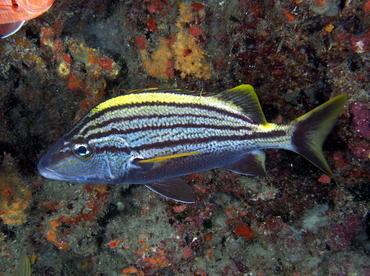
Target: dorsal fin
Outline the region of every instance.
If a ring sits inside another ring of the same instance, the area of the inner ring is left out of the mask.
[[[167,87],[161,87],[159,88],[148,88],[132,90],[124,93],[127,94],[134,94],[153,93],[162,93],[181,94],[195,96],[200,96],[205,97],[214,96],[215,94],[214,92],[198,91],[189,90],[183,89],[179,89]]]
[[[153,88],[145,88],[137,89],[126,92],[124,93],[127,94],[137,94],[158,92],[161,93],[181,93],[185,94],[193,92],[185,89],[179,89],[167,87],[157,88],[159,87],[155,87]]]
[[[232,103],[240,108],[242,112],[252,119],[255,123],[263,125],[267,124],[267,122],[256,94],[253,87],[249,85],[244,84],[222,92],[214,97],[216,97],[221,100],[227,101]]]

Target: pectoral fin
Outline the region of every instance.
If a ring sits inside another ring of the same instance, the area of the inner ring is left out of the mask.
[[[265,152],[258,150],[247,153],[241,159],[236,162],[225,167],[225,168],[237,173],[241,174],[250,175],[266,176],[265,161]]]
[[[193,155],[201,153],[201,151],[196,151],[198,152],[193,152],[177,154],[165,156],[148,159],[144,159],[137,162],[141,163],[156,162],[160,162],[175,158],[177,158],[187,156]]]
[[[172,179],[168,179],[157,181],[153,183],[146,185],[147,188],[158,194],[171,199],[186,203],[194,203],[195,201],[195,197],[192,190],[191,189],[187,184],[185,181],[180,178],[170,178]]]

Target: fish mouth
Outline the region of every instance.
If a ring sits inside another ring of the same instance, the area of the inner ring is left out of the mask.
[[[56,180],[67,180],[66,177],[52,169],[53,159],[53,154],[51,154],[55,151],[53,149],[57,147],[54,147],[46,153],[41,159],[37,165],[37,168],[39,172],[43,177]],[[56,145],[59,146],[60,142]]]
[[[56,171],[54,167],[55,167],[56,159],[60,158],[59,154],[60,150],[65,144],[65,141],[62,137],[52,148],[47,151],[45,155],[42,157],[37,165],[37,168],[39,172],[43,177],[56,180],[61,180],[66,181],[68,180],[65,174],[64,175]]]
[[[62,181],[69,181],[85,183],[87,180],[86,176],[75,177],[73,174],[62,174],[51,168],[52,160],[48,152],[46,155],[42,157],[37,166],[39,173],[44,177],[50,179]]]
[[[37,166],[39,172],[43,177],[56,180],[66,181],[67,179],[56,172],[54,170],[50,169],[49,168],[42,165],[42,159],[41,159]]]
[[[37,170],[38,168],[39,172],[43,177],[52,179],[57,180],[67,180],[67,179],[55,171],[47,167],[45,163],[49,163],[48,162],[47,158],[44,158],[47,156],[44,156],[37,165]]]

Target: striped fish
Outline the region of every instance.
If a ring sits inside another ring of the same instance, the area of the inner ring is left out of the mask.
[[[213,96],[206,96],[181,90],[146,89],[113,98],[102,103],[93,108],[44,155],[38,165],[39,173],[47,178],[59,180],[100,184],[143,184],[155,192],[169,198],[188,203],[196,201],[192,191],[179,176],[217,168],[225,168],[240,174],[265,176],[265,154],[261,149],[280,148],[293,151],[303,156],[329,176],[333,175],[322,153],[322,145],[337,119],[346,101],[346,95],[337,96],[287,125],[279,125],[267,122],[253,87],[249,85],[241,85]]]

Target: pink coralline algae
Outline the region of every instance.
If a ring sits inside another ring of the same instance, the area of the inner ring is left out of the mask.
[[[369,104],[364,102],[356,102],[350,106],[350,112],[353,117],[351,127],[352,131],[356,133],[359,136],[367,138],[370,138],[370,115]]]
[[[349,146],[353,153],[358,157],[364,159],[369,158],[370,154],[370,144],[367,138],[370,138],[370,115],[369,104],[364,102],[356,102],[350,106],[350,112],[352,116],[351,130],[357,135],[353,138]]]
[[[370,40],[369,33],[362,37],[358,37],[353,35],[350,37],[351,45],[351,51],[357,53],[362,53],[366,52],[370,50]]]
[[[359,252],[354,252],[350,254],[346,252],[338,252],[331,257],[333,258],[328,258],[327,260],[320,264],[321,270],[319,275],[338,276],[355,275],[359,275],[370,276],[370,266],[366,255]]]
[[[184,258],[188,258],[192,256],[192,249],[190,247],[186,247],[184,250]]]
[[[362,222],[360,218],[356,215],[350,215],[349,217],[345,219],[342,223],[339,224],[334,226],[333,229],[332,233],[329,238],[327,242],[334,250],[339,251],[343,250],[349,246],[352,238],[355,236],[362,224]]]
[[[349,147],[355,155],[361,159],[366,159],[370,158],[370,145],[367,141],[363,140],[359,140],[361,139],[357,137],[357,138],[352,139],[350,144]]]

